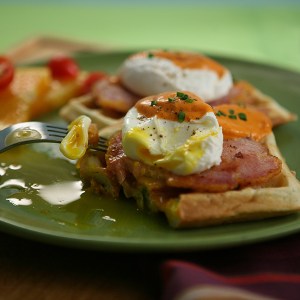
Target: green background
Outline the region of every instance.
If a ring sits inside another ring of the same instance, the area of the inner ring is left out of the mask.
[[[293,70],[300,70],[300,1],[166,1],[112,1],[29,1],[25,2],[12,0],[0,1],[0,52],[4,52],[25,40],[40,35],[49,35],[106,45],[119,49],[130,49],[160,47],[165,48],[179,48],[194,49],[209,53],[266,63],[283,67]]]

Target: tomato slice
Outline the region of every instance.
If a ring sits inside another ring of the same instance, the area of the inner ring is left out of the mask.
[[[81,90],[81,94],[86,94],[90,92],[91,92],[93,85],[97,82],[107,77],[107,74],[103,72],[95,71],[96,72],[91,72],[85,80],[82,86]]]
[[[55,57],[51,59],[48,63],[48,66],[52,74],[53,78],[60,80],[69,80],[74,79],[78,76],[79,72],[79,68],[77,64],[72,58],[68,57],[61,56],[59,57]]]
[[[1,90],[9,86],[9,85],[12,81],[14,76],[14,67],[10,59],[4,56],[0,56],[0,90]]]

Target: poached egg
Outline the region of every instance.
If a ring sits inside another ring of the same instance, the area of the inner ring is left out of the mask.
[[[125,117],[122,132],[122,142],[125,154],[132,159],[141,161],[149,165],[157,166],[168,170],[179,175],[187,175],[203,171],[212,167],[212,166],[220,164],[223,147],[223,138],[222,129],[219,125],[217,119],[211,106],[206,103],[199,97],[192,92],[166,92],[144,98],[138,101],[134,107],[129,110]]]
[[[137,53],[131,56],[124,61],[119,70],[119,76],[121,81],[124,86],[133,92],[143,97],[173,90],[187,90],[194,93],[207,102],[214,99],[224,96],[228,93],[233,84],[232,76],[229,70],[217,62],[210,58],[201,54],[192,52],[180,52],[170,51],[155,50],[151,51]]]

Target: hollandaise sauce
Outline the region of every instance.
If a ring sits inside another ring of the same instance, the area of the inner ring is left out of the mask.
[[[156,95],[144,98],[138,102],[135,106],[140,114],[148,118],[155,116],[158,118],[167,120],[171,121],[188,122],[192,120],[198,120],[202,117],[209,112],[213,112],[212,107],[204,102],[197,96],[191,93],[177,92],[167,92]]]
[[[272,124],[270,119],[263,113],[259,111],[252,109],[241,107],[237,105],[224,104],[214,107],[215,114],[217,117],[219,124],[222,128],[224,139],[241,138],[248,137],[258,141],[267,135],[272,132]]]

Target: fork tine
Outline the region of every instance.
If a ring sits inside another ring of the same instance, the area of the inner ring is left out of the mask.
[[[108,146],[107,145],[108,140],[102,137],[100,137],[98,141],[98,145]]]
[[[101,136],[99,137],[99,141],[107,142],[108,140],[108,139]]]
[[[105,145],[101,145],[97,144],[99,145],[92,145],[88,148],[90,149],[98,151],[105,152],[107,151],[107,146]]]
[[[61,127],[56,125],[49,124],[45,124],[45,125],[48,129],[49,130],[54,131],[67,132],[68,130],[69,129],[65,127]]]
[[[56,126],[49,124],[48,125],[47,123],[46,128],[48,132],[49,136],[59,137],[64,138],[68,132],[68,129],[66,128]]]
[[[48,132],[48,135],[51,137],[55,137],[63,139],[66,135],[68,133],[61,133],[57,132],[59,133],[53,132]]]

